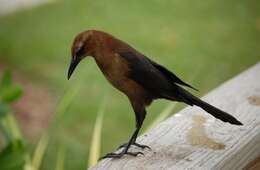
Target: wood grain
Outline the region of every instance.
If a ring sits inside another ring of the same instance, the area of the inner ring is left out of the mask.
[[[260,66],[260,62],[258,64],[215,89],[202,99],[233,115],[245,125],[243,126],[234,126],[230,124],[221,122],[197,107],[188,107],[173,116],[152,129],[137,139],[138,142],[149,145],[153,150],[144,150],[144,156],[141,155],[137,157],[126,156],[121,159],[106,159],[101,161],[90,170],[150,170],[195,169],[223,169],[234,170],[245,169],[260,156]],[[130,151],[137,151],[139,148],[132,147]]]

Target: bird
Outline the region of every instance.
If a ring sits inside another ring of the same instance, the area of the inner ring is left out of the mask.
[[[143,155],[143,152],[130,152],[129,149],[132,145],[136,146],[142,149],[147,148],[151,149],[149,146],[140,144],[136,142],[137,137],[147,113],[146,109],[155,99],[164,99],[177,102],[181,102],[191,106],[198,106],[216,118],[234,125],[243,125],[241,122],[231,115],[204,101],[195,96],[183,87],[198,90],[182,80],[169,70],[146,56],[125,42],[104,31],[96,30],[86,30],[76,35],[71,48],[71,59],[68,71],[67,78],[69,79],[77,66],[83,59],[92,57],[107,80],[117,89],[127,96],[135,114],[135,119],[136,127],[128,142],[120,146],[119,148],[124,148],[117,152],[111,152],[100,158],[102,159],[107,158],[120,158],[125,155],[136,156],[140,154]]]

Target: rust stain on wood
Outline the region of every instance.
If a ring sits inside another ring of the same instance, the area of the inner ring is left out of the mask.
[[[216,150],[220,150],[225,148],[225,144],[218,142],[215,141],[207,136],[204,125],[203,125],[206,121],[206,119],[202,116],[201,116],[195,115],[197,116],[193,116],[192,128],[189,131],[187,135],[187,138],[190,143],[195,146],[199,146]]]
[[[260,168],[260,156],[258,156],[258,157],[247,165],[244,169],[245,170],[259,170]]]
[[[251,96],[247,98],[249,103],[252,105],[260,106],[260,96]]]

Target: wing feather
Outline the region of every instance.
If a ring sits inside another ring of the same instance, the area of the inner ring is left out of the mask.
[[[158,96],[164,96],[171,91],[172,91],[173,87],[161,73],[151,64],[147,58],[142,57],[138,56],[131,52],[126,52],[118,54],[122,57],[127,61],[130,69],[130,73],[129,75],[131,79],[132,79],[142,86],[147,90],[152,93]]]
[[[198,91],[197,89],[188,84],[183,81],[173,73],[161,65],[160,65],[153,61],[149,59],[149,60],[159,71],[165,75],[166,78],[167,76],[167,79],[173,83],[174,83],[188,87],[193,89],[197,91]]]
[[[195,90],[197,90],[197,89],[186,83],[179,78],[173,73],[164,67],[160,65],[148,58],[142,55],[139,55],[132,52],[125,52],[118,55],[122,56],[125,60],[126,59],[130,66],[131,70],[131,74],[132,78],[137,80],[138,82],[151,88],[153,89],[156,87],[149,87],[155,85],[153,86],[158,85],[157,87],[158,87],[162,88],[160,84],[162,84],[167,87],[171,85],[170,84],[174,85],[175,84],[186,86]],[[156,81],[160,81],[161,82],[156,82]]]

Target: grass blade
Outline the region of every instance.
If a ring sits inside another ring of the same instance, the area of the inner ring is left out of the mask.
[[[56,166],[55,170],[64,170],[65,155],[66,155],[64,146],[60,146],[58,151],[57,158]]]
[[[49,138],[45,133],[41,138],[37,145],[34,153],[32,159],[32,167],[36,170],[38,170],[40,167],[42,163],[43,157],[46,151],[47,146],[49,141]]]
[[[79,91],[80,87],[79,83],[76,83],[76,85],[68,89],[65,94],[61,99],[59,102],[58,106],[55,113],[55,117],[54,119],[55,121],[59,119],[58,118],[62,117],[62,116],[66,111],[69,106],[72,102],[73,100],[76,96]]]
[[[103,116],[105,109],[105,104],[103,103],[100,108],[98,113],[97,116],[94,128],[91,144],[89,156],[89,161],[88,163],[89,167],[93,166],[97,163],[100,156],[101,144],[101,136],[103,120]]]
[[[17,123],[15,119],[13,114],[8,114],[7,116],[7,120],[9,127],[9,129],[14,139],[21,140],[22,138],[20,131],[17,125]]]

